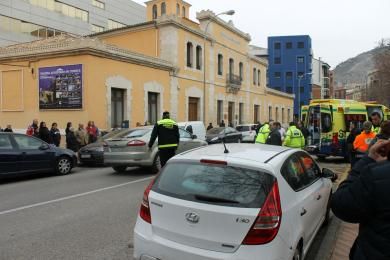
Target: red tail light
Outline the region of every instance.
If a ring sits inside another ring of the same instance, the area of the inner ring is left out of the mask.
[[[277,181],[275,181],[271,190],[267,197],[263,206],[255,222],[246,236],[242,243],[242,244],[247,245],[256,245],[265,244],[271,242],[276,236],[279,230],[282,214],[280,199],[279,191]]]
[[[143,141],[139,140],[133,140],[129,142],[128,142],[127,146],[136,147],[144,146],[147,144]]]
[[[208,164],[223,165],[227,165],[227,162],[226,161],[212,160],[205,159],[201,159],[200,162],[204,164]]]
[[[144,192],[143,199],[141,204],[140,213],[140,217],[146,222],[150,224],[151,224],[151,214],[149,204],[149,194],[152,187],[155,181],[155,179],[153,179],[145,190]]]

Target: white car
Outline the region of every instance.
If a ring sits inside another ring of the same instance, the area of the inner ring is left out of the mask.
[[[238,125],[236,126],[236,130],[242,133],[242,140],[243,142],[247,142],[254,143],[256,138],[256,129],[257,125],[253,124],[241,124],[243,125]]]
[[[139,260],[227,260],[262,259],[266,260],[281,259],[285,260],[296,259],[303,259],[322,224],[329,219],[329,200],[332,189],[332,181],[336,175],[328,169],[321,170],[315,161],[305,151],[274,146],[243,144],[227,144],[227,154],[222,143],[183,153],[171,159],[163,170],[146,188],[134,232],[134,258]]]
[[[189,129],[190,125],[192,129],[192,133],[197,136],[198,139],[205,141],[206,137],[206,129],[204,123],[201,121],[190,121],[186,122],[178,122],[179,129],[180,128],[181,128],[187,131],[191,131]]]

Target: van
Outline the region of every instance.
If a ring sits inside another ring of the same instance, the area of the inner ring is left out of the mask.
[[[198,139],[202,140],[206,140],[206,129],[204,123],[201,121],[189,121],[187,122],[179,122],[178,124],[179,128],[181,128],[187,131],[188,131],[189,126],[191,126],[193,135],[196,135]]]

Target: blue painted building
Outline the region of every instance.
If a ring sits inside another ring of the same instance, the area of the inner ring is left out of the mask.
[[[312,82],[311,78],[312,68],[312,46],[310,36],[306,35],[300,36],[280,36],[268,37],[268,86],[273,89],[288,93],[292,93],[296,95],[294,106],[294,115],[298,115],[300,106],[309,104],[311,98],[312,88]]]

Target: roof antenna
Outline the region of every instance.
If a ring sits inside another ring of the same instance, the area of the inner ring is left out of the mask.
[[[226,146],[225,141],[225,136],[222,136],[218,138],[222,141],[222,142],[224,146],[224,150],[225,148],[224,153],[227,154],[229,153],[229,151]]]

